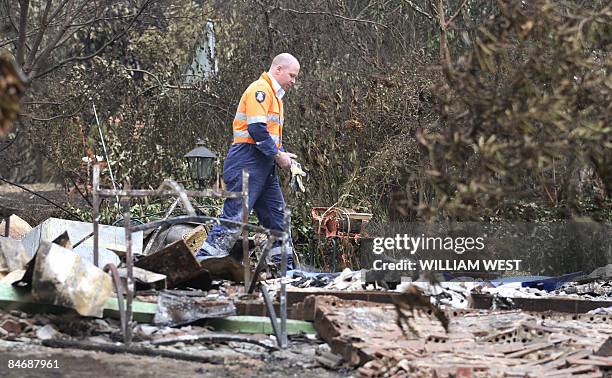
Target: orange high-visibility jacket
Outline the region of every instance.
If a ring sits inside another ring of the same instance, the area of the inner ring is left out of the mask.
[[[284,119],[284,112],[283,103],[274,89],[273,81],[269,74],[264,71],[259,79],[252,83],[245,91],[242,96],[233,121],[233,144],[242,143],[258,144],[263,142],[256,142],[249,133],[248,125],[257,124],[265,128],[279,151],[282,147],[282,131]]]

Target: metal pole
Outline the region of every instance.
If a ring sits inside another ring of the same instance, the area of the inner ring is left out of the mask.
[[[134,291],[133,268],[133,263],[131,229],[131,223],[130,214],[129,210],[124,213],[124,222],[126,245],[126,260],[127,270],[126,305],[126,329],[124,335],[124,342],[129,345],[132,340],[132,331],[131,327],[132,319],[132,300]]]
[[[92,101],[92,103],[93,109],[101,141],[105,155],[105,158],[107,162],[110,176],[113,187],[114,190],[118,190],[117,189],[112,169],[111,164],[103,136],[100,125],[95,105]],[[118,207],[119,204],[119,197],[117,194],[116,199],[116,203]]]
[[[259,288],[265,303],[267,309],[268,315],[270,318],[273,331],[277,340],[278,347],[282,347],[282,343],[281,336],[279,332],[277,320],[276,315],[273,304],[269,295],[267,291],[267,287],[262,284]]]
[[[10,233],[10,216],[12,215],[5,215],[5,236],[8,237],[9,237]]]
[[[244,276],[245,293],[247,292],[250,280],[250,261],[248,241],[248,231],[244,226],[243,228],[242,236],[243,240],[243,254]],[[249,217],[248,200],[248,194],[249,174],[246,169],[243,169],[242,174],[242,223],[246,225],[248,222]]]
[[[125,341],[127,326],[127,321],[125,308],[124,303],[124,298],[122,286],[122,282],[118,273],[117,267],[113,263],[109,263],[104,267],[104,271],[106,272],[110,271],[116,291],[118,307],[120,315],[121,332],[123,336]]]
[[[285,234],[283,237],[281,248],[281,277],[280,300],[280,309],[281,323],[280,327],[281,335],[281,343],[280,347],[283,348],[287,347],[288,342],[287,337],[287,309],[286,286],[287,260],[287,243],[289,239],[289,222],[290,212],[286,207],[284,213],[284,230]]]
[[[256,279],[259,274],[263,269],[266,264],[267,257],[272,245],[276,239],[273,235],[268,235],[268,240],[264,246],[263,250],[250,282],[250,283],[247,287],[247,294],[251,294],[254,290],[256,286]]]
[[[98,193],[99,188],[99,184],[100,168],[98,164],[93,165],[92,190],[92,198],[93,206],[92,210],[93,230],[93,251],[94,265],[98,267],[99,265],[99,221],[100,217],[99,212],[99,207],[100,201]]]
[[[222,187],[220,180],[220,162],[218,158],[217,157],[215,164],[216,176],[216,180],[214,189],[218,190],[219,189]]]

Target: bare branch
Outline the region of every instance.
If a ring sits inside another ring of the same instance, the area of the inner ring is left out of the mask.
[[[0,149],[0,153],[1,153],[6,150],[13,144],[15,143],[21,134],[20,131],[17,131],[15,135],[10,141],[6,142],[6,145],[4,146]]]
[[[19,34],[15,37],[10,39],[5,39],[0,42],[0,47],[2,47],[14,42],[18,40],[19,38]],[[42,29],[42,27],[39,27],[29,30],[26,36],[26,39],[33,36],[37,33]],[[61,23],[57,22],[51,22],[51,20],[49,20],[48,25],[47,23],[46,27],[58,25]]]
[[[29,118],[36,121],[40,121],[44,122],[62,118],[70,118],[75,116],[81,112],[84,104],[85,104],[85,102],[81,102],[75,109],[72,113],[68,114],[61,114],[57,115],[47,118],[40,118],[31,114],[27,113],[21,113],[20,116],[28,117]]]
[[[135,16],[137,14],[135,13],[134,13],[122,16],[106,17],[102,17],[94,18],[88,21],[81,23],[70,24],[69,26],[72,27],[82,27],[89,26],[97,22],[104,21],[116,20],[127,19]],[[164,18],[167,19],[171,19],[169,18]]]
[[[26,105],[65,105],[65,103],[61,102],[57,102],[39,101],[24,101],[23,104]]]
[[[273,52],[274,50],[274,41],[272,33],[273,29],[271,23],[270,16],[270,12],[263,3],[259,0],[257,0],[257,2],[260,6],[264,14],[265,19],[267,27],[268,45],[268,52],[269,54]]]
[[[445,20],[445,16],[443,4],[443,0],[437,0],[436,4],[439,21],[440,35],[440,59],[444,67],[449,67],[451,63],[450,51],[448,46],[447,29],[447,24]]]
[[[40,118],[35,116],[31,114],[23,113],[20,114],[20,116],[27,117],[33,120],[38,121],[42,121],[44,122],[53,120],[61,118],[69,118],[74,116],[78,114],[82,110],[79,108],[78,110],[71,114],[65,115],[58,115],[47,118]]]
[[[389,28],[385,25],[374,21],[361,19],[351,18],[347,17],[337,14],[327,12],[317,11],[300,11],[288,8],[276,7],[276,9],[290,13],[305,15],[318,15],[331,16],[335,18],[341,19],[345,21],[366,23],[378,26],[386,29]]]
[[[41,16],[40,23],[40,28],[37,35],[33,45],[27,58],[25,62],[24,69],[27,70],[26,67],[30,67],[34,59],[44,35],[44,33],[47,27],[47,17],[52,4],[52,0],[47,0],[44,11]]]
[[[149,90],[158,87],[162,87],[170,89],[189,90],[198,90],[199,88],[191,86],[185,86],[175,85],[165,84],[159,79],[157,75],[154,74],[149,71],[141,69],[137,69],[127,68],[128,67],[124,68],[128,71],[136,72],[140,72],[148,75],[154,78],[158,83],[158,85],[146,89]]]
[[[408,4],[412,9],[428,18],[428,19],[433,21],[433,16],[428,13],[421,8],[410,0],[404,0],[404,2]]]
[[[165,86],[162,82],[158,77],[158,76],[154,74],[149,71],[141,69],[134,69],[125,67],[125,68],[127,71],[136,72],[140,72],[148,75],[152,77],[158,82],[158,86],[162,87]]]
[[[49,56],[52,50],[56,47],[58,42],[64,34],[69,28],[70,18],[67,16],[62,26],[58,32],[51,40],[48,44],[41,52],[37,57],[35,57],[30,66],[31,72],[35,72],[41,64],[45,62]],[[54,19],[64,7],[70,0],[64,0],[52,14],[50,19]],[[85,4],[84,2],[79,9],[81,9]],[[41,30],[41,33],[44,33],[44,30]]]
[[[27,28],[27,23],[29,6],[30,0],[19,0],[20,9],[19,30],[18,42],[16,52],[16,60],[18,65],[23,66],[24,61],[25,57],[26,44]]]
[[[468,0],[463,0],[462,4],[460,5],[453,16],[449,18],[449,19],[446,23],[447,26],[451,25],[460,13],[466,4]]]
[[[92,53],[88,55],[82,56],[74,56],[63,60],[56,64],[50,68],[40,73],[36,73],[31,76],[30,80],[36,79],[41,77],[63,66],[68,63],[76,61],[83,61],[88,60],[98,55],[104,51],[109,45],[113,43],[117,40],[122,37],[132,28],[136,21],[141,15],[151,2],[153,0],[146,0],[142,7],[141,7],[137,13],[131,20],[124,30],[117,34],[97,50]]]

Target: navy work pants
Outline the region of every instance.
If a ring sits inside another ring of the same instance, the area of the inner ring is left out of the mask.
[[[254,144],[236,144],[231,146],[228,156],[224,165],[224,180],[228,191],[238,192],[242,191],[242,168],[247,169],[249,176],[248,211],[254,210],[261,225],[266,228],[282,231],[285,203],[278,178],[274,159],[267,158],[257,151]],[[232,247],[239,237],[239,227],[222,223],[214,226],[196,257],[227,255]],[[225,200],[221,218],[239,222],[242,222],[242,198],[230,198]],[[280,241],[275,241],[268,256],[273,260],[278,260],[281,255]],[[286,250],[289,256],[292,256],[292,245],[290,236]]]

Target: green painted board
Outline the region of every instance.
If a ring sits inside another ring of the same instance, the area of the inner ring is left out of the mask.
[[[142,323],[152,323],[157,308],[157,304],[155,303],[142,302],[138,301],[132,301],[132,307],[133,317],[134,321]],[[118,303],[116,298],[109,298],[106,302],[104,308],[104,317],[109,317],[119,319]]]
[[[0,283],[0,308],[7,311],[14,310],[18,310],[30,313],[49,313],[58,314],[74,312],[74,310],[67,308],[50,304],[36,302],[31,298],[29,289],[22,289],[14,287],[9,284],[4,284]],[[152,303],[133,301],[133,317],[135,321],[149,323],[153,321],[157,305]],[[104,317],[119,318],[118,304],[116,298],[110,298],[105,302],[104,313]]]
[[[230,316],[225,318],[211,319],[206,323],[210,325],[217,331],[224,331],[246,333],[254,333],[273,334],[273,330],[271,325],[270,318],[258,316]],[[312,334],[317,334],[312,322],[288,319],[287,322],[287,332],[289,335],[301,333]],[[277,319],[279,326],[280,328],[280,319]]]

